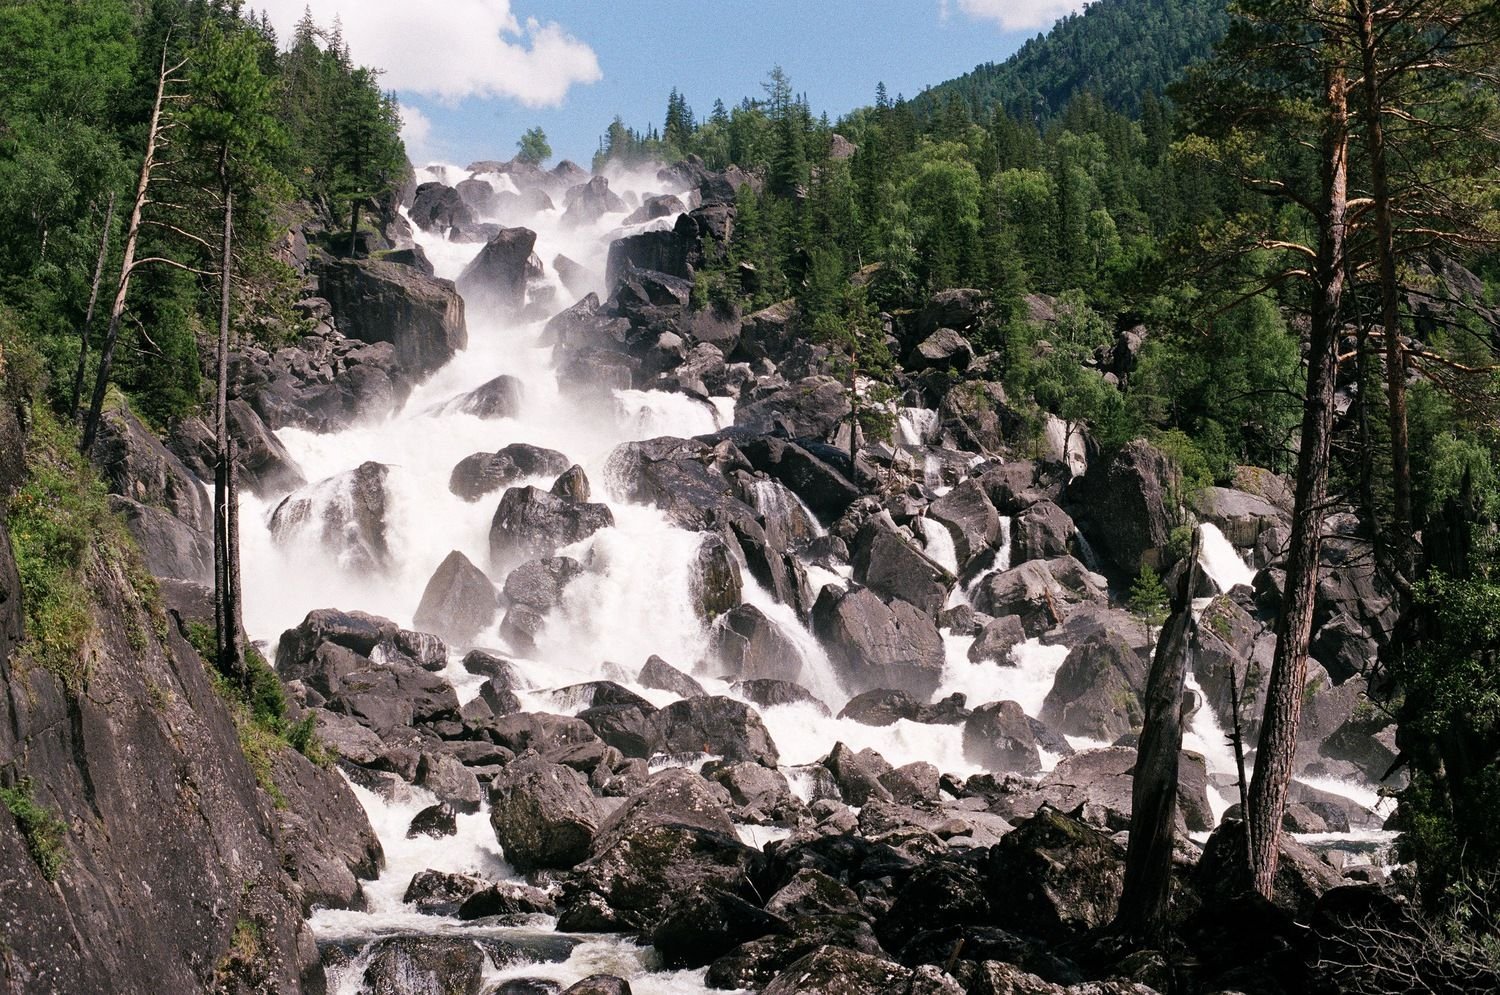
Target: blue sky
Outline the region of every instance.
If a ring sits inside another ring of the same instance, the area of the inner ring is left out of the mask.
[[[432,0],[311,0],[314,19],[326,26],[338,18],[356,61],[384,68],[406,111],[408,145],[415,161],[442,160],[463,164],[478,158],[510,158],[521,131],[538,124],[547,132],[556,155],[587,164],[605,127],[617,113],[635,127],[660,124],[669,90],[676,85],[699,115],[707,115],[716,97],[731,105],[746,95],[757,96],[768,69],[779,63],[815,109],[836,116],[872,100],[877,82],[908,96],[987,61],[999,61],[1060,16],[1083,5],[1081,0],[711,0]],[[252,0],[251,7],[265,8],[285,37],[308,0]]]

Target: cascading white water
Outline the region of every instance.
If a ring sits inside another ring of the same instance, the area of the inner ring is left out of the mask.
[[[938,433],[939,413],[932,409],[907,407],[899,409],[897,421],[897,440],[901,445],[919,447],[935,441]]]
[[[268,522],[281,499],[242,498],[242,559],[247,627],[255,638],[271,642],[315,608],[368,610],[409,627],[427,581],[450,550],[459,550],[483,570],[489,566],[489,530],[499,493],[468,503],[447,488],[451,471],[465,457],[520,442],[559,450],[588,473],[596,499],[609,501],[616,524],[563,551],[586,566],[537,633],[535,649],[515,663],[528,690],[519,693],[527,708],[564,712],[581,706],[546,694],[549,689],[635,672],[652,653],[685,670],[694,670],[708,653],[708,632],[690,607],[689,585],[700,536],[675,527],[660,510],[611,500],[606,465],[612,451],[623,442],[665,436],[692,437],[732,424],[734,403],[726,397],[706,402],[680,394],[627,390],[580,396],[559,390],[548,349],[536,345],[542,322],[520,322],[471,307],[468,349],[418,387],[399,412],[326,435],[286,428],[277,435],[312,482],[301,494],[315,507],[345,500],[339,485],[322,483],[372,460],[387,465],[385,523],[387,566],[357,569],[327,551],[308,529],[273,537]],[[877,750],[896,766],[921,760],[960,776],[981,770],[964,754],[961,725],[926,725],[905,721],[878,728],[835,717],[848,699],[822,647],[796,615],[746,576],[744,598],[780,627],[803,661],[801,683],[833,712],[801,703],[761,709],[786,766],[818,762],[836,741]],[[405,840],[410,817],[433,799],[417,788],[394,802],[356,788],[388,854],[386,871],[369,887],[369,912],[319,912],[312,926],[325,939],[361,938],[395,930],[442,932],[468,928],[451,919],[416,914],[400,901],[411,875],[428,867],[513,879],[483,813],[461,816],[457,838]],[[1036,716],[1069,649],[1028,640],[1006,665],[968,661],[972,635],[946,633],[946,666],[937,697],[963,692],[971,705],[1012,699]],[[703,972],[656,972],[648,950],[608,937],[585,941],[563,962],[490,971],[488,980],[532,976],[569,984],[593,972],[619,974],[645,995],[685,995],[704,991]],[[521,216],[511,199],[490,221],[533,228],[557,310],[571,303],[552,260],[563,254],[586,268],[600,292],[609,242],[621,232],[619,213],[582,227],[563,224],[563,205]],[[488,420],[446,408],[445,403],[502,374],[512,374],[525,384],[521,410],[514,418]],[[419,232],[416,237],[440,277],[455,278],[482,247]],[[929,557],[957,572],[953,538],[940,523],[923,518],[920,525]],[[752,496],[761,514],[796,514],[785,487],[760,487]],[[900,422],[914,444],[929,439],[936,413],[908,409]],[[466,702],[483,681],[462,669],[454,658],[443,673]],[[616,173],[610,183],[642,193],[664,193],[654,179]],[[808,567],[815,592],[825,583],[847,586],[849,572]],[[993,570],[1010,568],[1011,519],[1005,518]],[[711,664],[696,673],[710,694],[732,693]],[[358,959],[334,980],[333,991],[353,991],[362,968]],[[942,492],[942,463],[928,452],[924,468],[928,486]],[[463,180],[467,170],[430,166],[418,179]],[[517,192],[509,176],[482,174],[499,193]],[[630,685],[655,704],[667,704],[671,694]],[[478,645],[504,645],[496,626],[476,639]],[[668,217],[629,230],[671,225]],[[519,482],[550,486],[550,477]],[[773,837],[758,829],[755,846]]]
[[[1243,559],[1235,548],[1215,525],[1206,522],[1199,525],[1199,533],[1202,542],[1199,558],[1200,566],[1220,590],[1227,592],[1240,585],[1253,586],[1255,572]]]
[[[923,515],[918,520],[924,541],[925,551],[928,557],[955,576],[958,572],[958,563],[955,543],[952,535],[944,525]]]

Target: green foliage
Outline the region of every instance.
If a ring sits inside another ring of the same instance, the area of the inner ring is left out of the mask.
[[[553,153],[545,132],[539,127],[534,127],[527,130],[517,142],[518,153],[517,157],[520,161],[534,165],[540,165],[552,157]]]
[[[89,573],[114,543],[123,543],[122,528],[108,506],[105,491],[76,454],[76,447],[46,409],[34,405],[35,424],[28,443],[28,480],[9,502],[7,519],[20,578],[26,625],[26,650],[28,658],[58,678],[71,695],[82,694],[86,678],[88,644],[95,632],[88,582]]]
[[[1172,462],[1180,472],[1185,490],[1189,492],[1213,485],[1219,475],[1201,446],[1178,428],[1155,436],[1153,442]],[[1232,467],[1222,467],[1216,469],[1232,471]]]
[[[12,787],[0,787],[0,804],[6,808],[14,819],[30,854],[47,881],[55,881],[65,858],[63,843],[67,827],[53,811],[35,800],[30,782],[24,780]]]
[[[1132,611],[1143,619],[1148,628],[1159,626],[1165,622],[1168,614],[1169,600],[1168,593],[1159,576],[1150,565],[1143,565],[1131,588],[1129,602]]]
[[[1500,804],[1500,582],[1483,573],[1466,581],[1435,575],[1417,586],[1416,607],[1425,619],[1424,636],[1403,658],[1397,675],[1404,693],[1398,715],[1404,741],[1413,745],[1411,785],[1399,795],[1404,831],[1397,844],[1400,858],[1414,863],[1426,897],[1439,909],[1461,898],[1473,870],[1500,867],[1500,827],[1492,816]],[[1492,880],[1489,901],[1500,899],[1500,890]],[[1475,924],[1492,931],[1500,922]]]
[[[331,757],[316,735],[314,718],[310,713],[296,723],[287,719],[288,703],[280,677],[254,646],[246,646],[248,677],[245,687],[235,684],[211,666],[215,650],[215,636],[212,626],[201,622],[189,622],[186,637],[209,669],[215,689],[230,708],[238,730],[242,749],[261,786],[280,806],[286,803],[270,776],[275,751],[289,746],[321,766],[329,765]]]

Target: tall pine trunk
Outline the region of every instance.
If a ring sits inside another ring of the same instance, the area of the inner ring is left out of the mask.
[[[1284,592],[1251,791],[1249,819],[1251,878],[1257,892],[1269,899],[1277,867],[1280,835],[1297,744],[1327,501],[1327,482],[1334,416],[1338,340],[1340,335],[1347,217],[1349,121],[1346,72],[1336,65],[1324,73],[1325,118],[1321,140],[1319,238],[1315,264],[1306,392]]]
[[[76,419],[81,399],[94,314],[102,281],[104,267],[107,261],[110,238],[117,196],[112,190],[109,196],[95,269],[93,275],[89,300],[83,322],[80,329],[80,350],[73,383],[68,411],[70,420]]]
[[[79,449],[85,456],[91,452],[97,433],[114,353],[126,304],[131,278],[136,265],[135,256],[144,208],[147,202],[152,174],[156,165],[156,152],[162,129],[162,114],[166,84],[177,67],[168,68],[166,52],[164,48],[147,134],[147,141],[125,240],[120,272],[110,314],[110,318],[102,348],[89,410],[85,420]]]

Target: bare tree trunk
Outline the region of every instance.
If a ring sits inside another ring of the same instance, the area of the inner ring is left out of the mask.
[[[1357,0],[1357,16],[1363,75],[1363,112],[1368,150],[1376,239],[1375,243],[1381,291],[1381,320],[1385,339],[1386,383],[1391,444],[1394,517],[1392,533],[1397,571],[1404,577],[1412,572],[1412,501],[1406,395],[1406,364],[1400,326],[1400,305],[1383,109],[1374,0]]]
[[[68,411],[70,420],[76,420],[82,393],[92,324],[104,268],[107,261],[111,231],[117,196],[112,190],[108,201],[98,255],[91,285],[91,290],[84,320],[80,330],[80,351],[75,373]]]
[[[1165,928],[1171,888],[1171,870],[1175,840],[1185,681],[1193,628],[1192,595],[1197,586],[1200,570],[1198,559],[1200,540],[1195,537],[1189,562],[1174,599],[1173,609],[1157,643],[1143,702],[1145,713],[1132,784],[1132,812],[1122,895],[1113,927],[1122,933],[1145,940],[1155,939]]]
[[[1340,333],[1347,215],[1348,137],[1347,75],[1342,67],[1332,67],[1325,72],[1326,113],[1320,163],[1322,204],[1312,305],[1307,384],[1284,593],[1250,797],[1251,877],[1255,890],[1269,899],[1277,867],[1279,840],[1297,744],[1327,500],[1327,477],[1333,427],[1338,338]]]
[[[110,369],[124,311],[132,274],[136,265],[135,257],[143,210],[147,202],[151,178],[156,164],[157,145],[162,133],[162,113],[167,82],[181,64],[168,68],[165,47],[147,134],[147,142],[125,241],[120,273],[112,306],[89,410],[84,425],[79,449],[85,456],[92,450],[108,385]]]
[[[221,672],[232,679],[243,682],[246,674],[239,623],[240,613],[237,601],[237,555],[233,455],[228,425],[227,394],[232,265],[233,197],[227,178],[227,153],[226,149],[221,155],[220,165],[223,203],[223,240],[220,264],[220,316],[217,349],[215,507],[215,607],[217,664]]]

